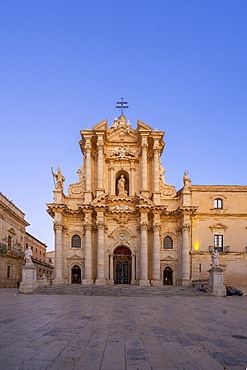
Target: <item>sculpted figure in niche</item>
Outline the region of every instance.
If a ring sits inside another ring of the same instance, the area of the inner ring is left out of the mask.
[[[214,250],[212,253],[212,266],[215,267],[219,266],[219,254],[217,250]]]
[[[28,249],[25,250],[25,264],[28,265],[33,265],[32,258],[32,251],[29,245]]]
[[[118,181],[117,187],[118,191],[118,195],[127,195],[127,191],[125,189],[125,180],[124,175],[121,175],[120,179]]]
[[[65,181],[65,177],[62,175],[60,167],[57,168],[58,173],[57,174],[53,172],[53,171],[52,169],[52,173],[56,181],[56,189],[61,190],[63,190],[63,182]]]

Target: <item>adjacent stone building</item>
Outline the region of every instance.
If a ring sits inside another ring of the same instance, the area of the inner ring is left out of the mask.
[[[30,234],[26,232],[26,227],[30,225],[25,219],[25,215],[17,206],[0,192],[0,287],[17,287],[22,280],[22,267],[24,263],[24,251],[30,246],[33,253],[33,261],[37,271],[37,277],[41,277],[45,274],[49,279],[52,275],[54,266],[46,262],[46,245]]]
[[[79,181],[70,185],[66,196],[63,191],[64,178],[59,167],[54,176],[56,180],[53,203],[47,204],[49,214],[54,218],[55,246],[55,283],[60,284],[66,283],[99,284],[180,285],[185,286],[199,280],[208,278],[208,271],[211,266],[211,251],[216,248],[220,254],[220,265],[224,268],[225,283],[247,288],[247,186],[216,186],[192,185],[188,172],[184,173],[183,188],[177,191],[174,186],[167,184],[165,178],[165,171],[160,159],[164,148],[164,133],[138,120],[136,130],[122,113],[109,127],[106,119],[90,129],[82,130],[80,145],[82,153],[82,165],[78,170]]]

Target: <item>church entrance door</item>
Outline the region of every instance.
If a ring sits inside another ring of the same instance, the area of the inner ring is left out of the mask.
[[[126,247],[118,247],[114,252],[114,258],[113,262],[114,266],[114,284],[130,284],[131,282],[131,254],[130,250]]]
[[[173,285],[173,271],[170,267],[166,267],[163,272],[163,281],[164,285]]]
[[[81,270],[79,266],[78,265],[74,265],[72,269],[71,270],[71,283],[74,284],[81,284]]]

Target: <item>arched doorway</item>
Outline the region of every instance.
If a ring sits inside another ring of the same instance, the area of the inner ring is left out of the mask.
[[[117,247],[114,252],[113,266],[114,268],[114,284],[130,284],[131,282],[131,251],[126,247]]]
[[[74,265],[72,269],[71,270],[71,283],[74,284],[81,284],[81,270],[79,266],[78,265]]]
[[[173,285],[173,269],[172,271],[171,267],[166,267],[163,271],[163,284],[166,285]]]

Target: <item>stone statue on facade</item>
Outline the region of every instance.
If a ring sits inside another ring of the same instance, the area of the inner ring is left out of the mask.
[[[120,179],[118,181],[117,187],[118,191],[118,195],[127,195],[127,191],[125,189],[125,180],[124,175],[121,175]]]
[[[212,257],[211,255],[212,261],[212,266],[214,267],[218,267],[219,265],[219,254],[217,250],[214,250],[212,253]]]
[[[65,181],[65,177],[63,176],[61,172],[61,168],[59,166],[57,169],[57,174],[53,172],[53,169],[52,171],[52,175],[54,176],[56,183],[56,189],[59,190],[63,190],[63,182]]]
[[[25,253],[25,265],[33,266],[32,257],[33,254],[31,249],[29,245],[28,249],[26,249],[24,255]]]
[[[191,185],[191,180],[188,175],[189,172],[188,171],[184,171],[183,182],[184,182],[184,186],[185,188],[189,188]]]

